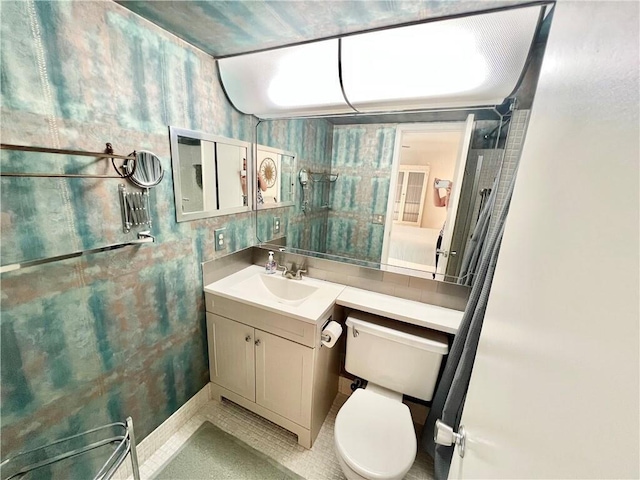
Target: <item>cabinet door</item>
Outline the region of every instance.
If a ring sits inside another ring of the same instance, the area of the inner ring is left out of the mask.
[[[207,326],[210,372],[210,377],[212,382],[228,389],[250,400],[255,402],[255,371],[254,332],[253,328],[211,313],[207,313]]]
[[[256,403],[304,427],[309,428],[310,424],[313,364],[313,349],[256,329]]]

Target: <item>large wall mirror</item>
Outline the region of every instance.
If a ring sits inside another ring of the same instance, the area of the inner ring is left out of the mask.
[[[520,52],[528,53],[510,93],[498,104],[469,101],[446,107],[407,112],[345,113],[325,114],[321,107],[315,117],[285,119],[279,110],[269,120],[262,120],[256,128],[259,143],[298,151],[297,191],[291,212],[258,211],[256,232],[260,243],[284,244],[287,251],[336,260],[429,279],[471,285],[486,239],[497,226],[498,213],[506,207],[507,192],[514,181],[552,17],[548,9],[535,13],[514,9],[511,13],[528,15],[535,28],[530,30],[528,39],[518,38],[518,27],[505,37],[502,26],[495,31],[499,42],[517,43]],[[490,84],[503,85],[504,79],[499,72],[486,79]],[[271,228],[274,215],[279,215],[282,227],[278,233]],[[503,61],[505,56],[489,42],[484,46]],[[391,92],[398,88],[398,82],[391,75],[386,81]],[[421,46],[411,45],[415,59],[422,54]],[[441,43],[434,42],[437,54],[446,51]],[[452,37],[441,41],[456,44]],[[360,93],[352,92],[350,97],[354,98]]]
[[[174,181],[174,190],[177,222],[179,222],[248,211],[252,210],[252,163],[250,159],[251,143],[175,127],[170,127],[170,135],[172,166]]]
[[[265,141],[266,132],[297,130],[300,122],[305,122],[304,135],[315,135],[315,142],[324,145],[322,149],[308,151],[309,158],[299,158],[302,165],[295,180],[299,185],[291,213],[279,212],[283,227],[279,233],[269,230],[275,212],[257,211],[257,230],[260,243],[283,242],[288,251],[347,262],[425,278],[468,284],[471,263],[463,261],[466,251],[475,247],[468,239],[479,224],[490,224],[494,210],[485,209],[491,197],[498,198],[515,170],[503,169],[511,122],[515,117],[519,123],[526,111],[505,113],[475,110],[396,117],[364,116],[348,119],[273,120],[258,125],[258,137]],[[305,143],[311,140],[303,135],[299,142]],[[318,141],[321,134],[328,138]]]

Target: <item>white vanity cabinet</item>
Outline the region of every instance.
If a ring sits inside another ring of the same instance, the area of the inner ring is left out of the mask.
[[[212,396],[217,399],[226,398],[297,434],[299,443],[309,449],[313,443],[337,393],[339,370],[339,348],[320,347],[320,330],[325,321],[315,324],[291,318],[207,293],[206,298],[208,347]]]
[[[256,403],[301,425],[310,425],[312,381],[313,375],[313,349],[265,332],[256,329],[255,379]]]
[[[255,329],[244,324],[207,312],[207,330],[210,371],[210,378],[212,382],[225,388],[251,401],[255,401]]]

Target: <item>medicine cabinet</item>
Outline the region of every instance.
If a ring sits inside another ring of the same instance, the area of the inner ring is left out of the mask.
[[[252,206],[251,195],[253,185],[251,181],[252,162],[250,161],[251,143],[181,128],[170,127],[170,137],[176,216],[178,222],[251,211]]]

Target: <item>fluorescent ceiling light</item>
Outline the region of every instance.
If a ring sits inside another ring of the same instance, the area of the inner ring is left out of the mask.
[[[346,75],[350,76],[348,94],[351,101],[358,102],[383,101],[421,97],[433,97],[468,91],[478,87],[487,79],[488,69],[485,59],[479,51],[474,36],[466,30],[434,24],[420,27],[419,32],[412,28],[382,31],[373,35],[365,35],[344,39],[342,59]]]
[[[513,93],[525,67],[543,6],[532,6],[474,15],[348,36],[341,39],[341,58],[339,58],[339,39],[334,39],[226,58],[218,61],[222,83],[230,100],[239,111],[263,118],[275,118],[352,113],[353,109],[345,101],[345,95],[354,108],[362,112],[374,112],[458,108],[499,105]],[[342,87],[340,83],[338,66],[340,60],[342,67]]]
[[[219,60],[220,75],[227,94],[237,108],[244,113],[254,114],[262,118],[272,118],[354,111],[345,102],[339,81],[338,68],[338,39],[227,58]]]
[[[500,104],[513,92],[525,66],[542,7],[536,6],[475,15],[351,36],[342,39],[342,65],[345,94],[352,105],[359,111],[370,111],[482,106]]]
[[[304,107],[329,106],[345,103],[339,84],[336,80],[337,60],[337,41],[331,41],[308,45],[304,48],[293,48],[285,50],[277,61],[276,74],[270,79],[267,91],[268,97],[275,105],[282,107]],[[325,70],[319,68],[319,59],[325,59],[332,64]]]

